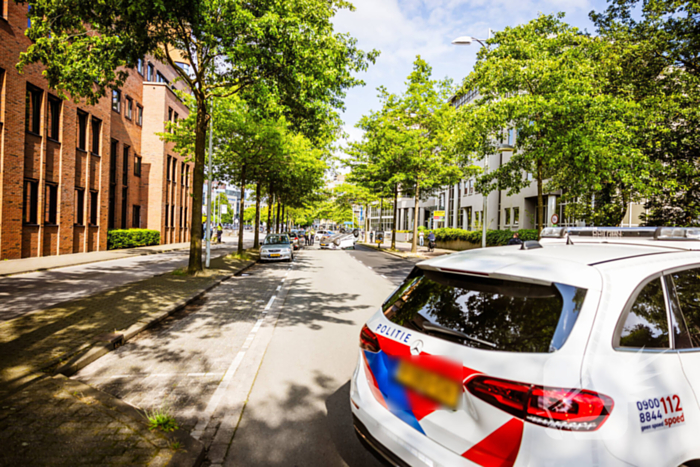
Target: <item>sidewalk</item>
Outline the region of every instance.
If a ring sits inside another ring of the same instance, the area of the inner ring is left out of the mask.
[[[0,276],[4,276],[59,268],[84,264],[125,258],[130,257],[162,253],[182,249],[189,248],[189,242],[181,243],[149,246],[126,249],[101,251],[37,257],[0,261]]]
[[[71,385],[75,383],[60,377],[51,378],[55,373],[71,374],[145,329],[173,313],[223,280],[253,264],[253,262],[222,257],[212,261],[212,267],[203,277],[190,277],[173,272],[123,286],[85,298],[65,303],[0,323],[0,439],[5,447],[0,457],[0,465],[165,465],[177,458],[161,437],[159,441],[149,436],[144,417],[135,412],[126,419],[119,419],[109,407],[111,397],[88,387],[76,391]],[[99,403],[80,394],[93,390]],[[108,456],[101,456],[102,452],[113,453]]]
[[[134,248],[59,255],[26,258],[11,260],[0,261],[0,276],[6,276],[48,270],[85,264],[119,259],[156,254],[189,249],[190,242],[168,244],[148,246]],[[238,237],[224,235],[222,244],[238,242]],[[211,243],[214,249],[219,248],[219,244]]]
[[[408,242],[396,242],[396,250],[391,251],[391,241],[386,241],[382,244],[381,251],[404,258],[414,258],[429,259],[447,254],[456,253],[456,251],[444,249],[435,248],[433,252],[428,252],[427,246],[418,246],[418,254],[412,254],[411,252],[412,244]],[[377,249],[377,244],[363,243],[365,242],[358,242],[358,244]]]

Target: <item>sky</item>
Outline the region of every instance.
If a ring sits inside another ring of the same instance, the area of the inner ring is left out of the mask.
[[[345,123],[344,128],[351,141],[361,139],[362,131],[354,127],[361,116],[379,108],[376,88],[383,85],[391,92],[400,93],[405,89],[404,82],[409,73],[416,55],[421,55],[433,68],[433,77],[438,78],[450,77],[458,84],[470,72],[476,59],[477,45],[461,46],[452,45],[451,41],[457,37],[467,35],[482,39],[487,39],[489,28],[496,31],[528,22],[540,13],[549,14],[562,11],[566,14],[564,21],[571,25],[593,33],[595,29],[588,16],[591,10],[602,11],[606,9],[607,0],[351,0],[355,7],[355,12],[341,10],[334,19],[334,25],[337,32],[349,33],[357,39],[359,48],[366,51],[374,49],[382,51],[375,64],[370,66],[368,71],[357,75],[367,85],[349,90],[346,99],[346,111],[341,115]]]

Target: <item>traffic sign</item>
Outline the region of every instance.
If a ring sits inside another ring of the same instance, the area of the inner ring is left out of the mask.
[[[433,211],[433,220],[436,221],[444,221],[445,219],[445,211],[443,210],[435,210],[437,211]]]
[[[556,213],[551,216],[551,223],[554,225],[558,224],[559,220],[559,218],[557,214]]]

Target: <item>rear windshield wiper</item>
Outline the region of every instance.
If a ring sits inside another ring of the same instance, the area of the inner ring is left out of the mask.
[[[479,344],[488,346],[493,348],[497,348],[496,344],[486,341],[480,339],[466,334],[459,331],[455,330],[445,327],[427,321],[421,324],[424,331],[439,333],[456,337],[478,343]]]

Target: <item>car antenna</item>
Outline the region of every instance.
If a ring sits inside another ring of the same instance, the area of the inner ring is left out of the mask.
[[[566,237],[566,245],[573,245],[575,244],[571,241],[569,232],[567,230]]]

